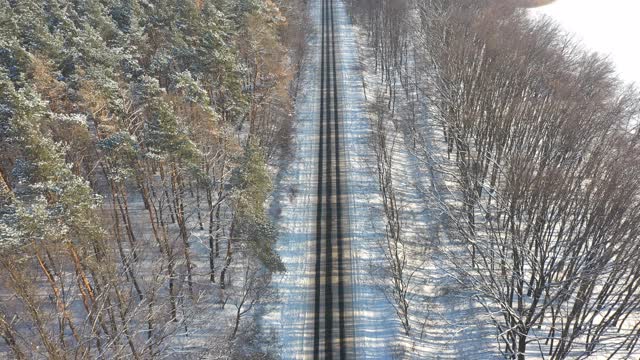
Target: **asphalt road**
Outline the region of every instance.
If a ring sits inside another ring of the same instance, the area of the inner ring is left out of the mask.
[[[315,359],[355,359],[351,265],[348,212],[348,196],[345,190],[346,168],[342,130],[341,109],[349,104],[340,103],[337,63],[339,54],[334,21],[334,11],[333,0],[322,0],[321,27],[320,92],[318,122],[317,187],[315,217],[314,287],[313,306],[313,347],[307,357]]]

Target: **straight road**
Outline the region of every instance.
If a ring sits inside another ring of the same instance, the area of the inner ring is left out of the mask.
[[[337,80],[338,73],[336,64],[338,55],[335,32],[333,0],[322,0],[321,21],[320,98],[319,124],[318,129],[317,188],[315,216],[315,245],[313,277],[314,286],[313,307],[313,341],[312,352],[306,357],[316,359],[355,359],[351,270],[351,256],[348,226],[348,197],[345,190],[346,168],[342,133],[341,107],[346,105],[339,102],[339,84]]]

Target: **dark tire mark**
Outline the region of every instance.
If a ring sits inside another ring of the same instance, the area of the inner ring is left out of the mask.
[[[317,177],[317,195],[316,218],[316,243],[315,266],[315,285],[314,308],[314,346],[313,348],[314,358],[317,358],[320,352],[320,345],[319,341],[320,327],[321,285],[320,283],[321,279],[322,247],[322,203],[323,159],[324,117],[323,106],[324,108],[324,94],[323,87],[325,74],[324,73],[324,61],[325,45],[324,41],[325,25],[325,20],[324,5],[323,3],[322,16],[321,67],[320,114],[319,147]]]
[[[333,0],[322,0],[321,20],[320,103],[320,118],[318,164],[316,219],[315,274],[314,337],[313,358],[332,359],[337,349],[339,358],[346,359],[348,355],[347,333],[345,317],[344,226],[343,198],[341,172],[340,124],[339,117],[335,29],[333,11]],[[333,282],[334,272],[337,272],[338,284],[338,341],[334,341],[334,289]],[[334,265],[334,236],[337,250],[337,259]],[[324,294],[321,284],[324,279]],[[333,271],[336,264],[338,271]],[[324,338],[324,344],[320,343]]]

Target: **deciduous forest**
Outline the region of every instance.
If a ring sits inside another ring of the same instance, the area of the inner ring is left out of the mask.
[[[380,94],[373,105],[372,143],[378,155],[378,170],[385,213],[388,284],[397,315],[407,334],[417,339],[429,316],[429,294],[421,292],[416,276],[433,258],[412,263],[406,259],[421,253],[435,252],[466,297],[477,300],[493,329],[493,336],[503,357],[512,359],[539,358],[633,358],[640,338],[640,270],[638,266],[640,218],[640,95],[637,88],[620,81],[610,60],[584,48],[548,18],[535,19],[513,3],[487,0],[355,1],[350,4],[372,55],[371,69],[379,79]],[[439,208],[441,233],[426,234],[417,245],[408,234],[408,223],[399,221],[408,210],[395,197],[400,188],[393,183],[393,164],[388,160],[398,133],[404,133],[409,150],[431,175],[420,190]]]

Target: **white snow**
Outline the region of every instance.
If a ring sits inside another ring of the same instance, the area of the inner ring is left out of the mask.
[[[358,53],[358,43],[355,32],[342,1],[337,1],[335,5],[335,18],[340,46],[340,54],[338,67],[342,86],[341,103],[343,110],[343,119],[348,167],[348,189],[351,203],[349,216],[351,221],[354,283],[354,301],[356,333],[356,353],[358,359],[385,359],[394,357],[396,351],[400,327],[393,308],[386,298],[371,270],[379,268],[385,260],[383,251],[379,246],[379,242],[383,235],[378,226],[371,226],[383,222],[379,216],[381,207],[378,191],[377,177],[372,168],[375,162],[375,155],[369,145],[371,130],[365,107],[362,73]]]
[[[411,336],[396,333],[396,344],[404,351],[403,358],[414,359],[487,359],[500,358],[495,341],[494,329],[480,304],[473,299],[473,294],[460,288],[455,278],[456,272],[449,260],[451,256],[466,257],[467,251],[447,238],[447,217],[442,208],[447,192],[446,180],[439,172],[452,167],[446,157],[446,145],[441,130],[430,118],[426,97],[411,83],[408,97],[399,79],[395,86],[397,102],[392,120],[391,111],[387,113],[388,146],[393,156],[392,176],[398,202],[401,207],[401,218],[404,236],[408,244],[408,273],[415,271],[409,296],[410,306]],[[389,98],[380,75],[374,72],[375,66],[372,52],[367,43],[366,31],[359,31],[360,56],[364,75],[368,106],[373,106],[379,93],[383,95],[385,104]],[[415,129],[407,129],[412,112],[415,108]],[[413,58],[409,55],[408,71],[412,74]],[[381,223],[375,225],[381,232],[385,225]],[[370,161],[376,161],[372,153]],[[374,120],[375,114],[371,113],[370,118]]]

